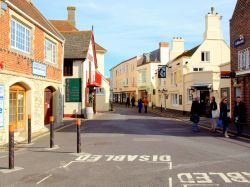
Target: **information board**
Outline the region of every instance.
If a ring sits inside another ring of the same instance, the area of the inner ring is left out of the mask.
[[[65,80],[66,82],[65,93],[66,91],[65,96],[66,103],[67,102],[81,102],[82,100],[81,94],[82,96],[81,87],[81,78],[69,78]]]

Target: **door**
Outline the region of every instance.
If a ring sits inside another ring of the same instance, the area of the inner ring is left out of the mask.
[[[202,115],[206,115],[208,112],[210,99],[210,95],[208,90],[201,90],[200,93],[200,101],[202,109]]]
[[[14,85],[10,87],[9,102],[9,121],[10,125],[14,125],[15,129],[19,131],[25,131],[25,117],[26,109],[25,102],[26,98],[25,97],[26,89],[19,85]]]
[[[44,94],[44,98],[45,96],[44,101],[44,123],[45,125],[50,123],[50,116],[54,115],[53,114],[53,92],[50,88],[46,88]]]

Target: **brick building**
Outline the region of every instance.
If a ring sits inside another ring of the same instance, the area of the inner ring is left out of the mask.
[[[45,125],[49,123],[49,117],[54,114],[55,122],[61,122],[62,118],[62,69],[64,45],[64,38],[42,14],[35,7],[30,0],[10,0],[0,1],[0,90],[0,144],[8,142],[8,125],[15,125],[15,140],[22,140],[27,137],[27,121],[29,113],[32,119],[32,132],[46,130]]]
[[[246,104],[247,110],[247,124],[250,124],[250,0],[238,0],[231,20],[230,21],[230,32],[231,54],[231,71],[236,73],[236,77],[232,79],[232,92],[231,90],[232,98],[232,110],[235,103],[236,96],[241,96],[243,100]]]

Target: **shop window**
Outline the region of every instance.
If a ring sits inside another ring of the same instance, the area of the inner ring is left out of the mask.
[[[105,89],[103,88],[96,88],[96,95],[105,95]]]
[[[209,62],[210,60],[210,52],[208,51],[205,51],[201,52],[201,61],[204,62]]]
[[[11,47],[15,49],[19,50],[26,53],[30,53],[31,51],[31,29],[30,29],[23,24],[18,21],[14,19],[12,19],[11,22]]]
[[[73,76],[73,61],[71,60],[65,60],[64,63],[64,76]]]
[[[194,90],[192,89],[188,89],[187,92],[187,99],[188,101],[192,101],[193,99],[193,94],[192,94]]]

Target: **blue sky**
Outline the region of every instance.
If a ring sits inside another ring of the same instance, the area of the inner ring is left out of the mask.
[[[210,7],[214,6],[217,12],[223,16],[222,23],[222,27],[226,41],[229,45],[229,20],[232,16],[233,11],[237,0],[150,0],[127,0],[123,1],[111,0],[32,0],[38,9],[49,19],[56,19],[60,20],[67,19],[67,6],[76,6],[76,21],[77,27],[81,30],[89,30],[94,24],[95,36],[95,41],[108,50],[108,52],[105,57],[105,76],[109,76],[109,69],[122,61],[139,54],[157,49],[159,41],[166,41],[170,43],[173,37],[183,37],[185,40],[185,48],[189,49],[202,42],[205,25],[205,15],[210,11]]]

